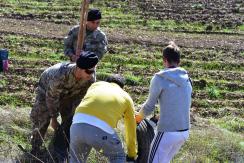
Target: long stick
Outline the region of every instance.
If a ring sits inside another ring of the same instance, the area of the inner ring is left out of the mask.
[[[88,12],[89,2],[89,0],[83,0],[82,7],[81,6],[80,21],[80,26],[78,35],[77,44],[76,54],[78,57],[82,49],[84,42],[85,35],[86,29],[86,24]]]
[[[44,163],[44,162],[34,155],[29,152],[25,149],[24,149],[22,145],[19,144],[18,146],[21,150],[22,152],[26,153],[37,160],[38,161],[42,163]]]

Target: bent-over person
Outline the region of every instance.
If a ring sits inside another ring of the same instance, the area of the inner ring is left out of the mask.
[[[125,137],[128,154],[128,158],[135,160],[137,154],[136,139],[136,125],[134,113],[134,107],[133,102],[129,94],[122,89],[124,85],[124,79],[120,76],[117,75],[109,77],[106,81],[108,82],[103,81],[97,82],[91,85],[87,92],[87,93],[76,110],[70,130],[70,149],[71,157],[70,162],[73,163],[79,162],[80,163],[85,163],[90,152],[92,147],[107,157],[111,163],[125,163],[126,157],[121,140],[115,130],[117,124],[120,119],[124,119],[125,129]]]
[[[70,116],[73,116],[75,108],[76,108],[85,94],[90,85],[95,82],[93,72],[94,74],[95,67],[98,62],[98,57],[92,52],[83,52],[78,59],[75,64],[65,63],[60,63],[50,67],[44,71],[41,75],[36,92],[36,97],[35,102],[30,114],[30,118],[33,124],[33,129],[31,139],[32,150],[31,153],[36,154],[40,151],[40,146],[42,145],[45,134],[49,125],[51,120],[51,126],[55,131],[59,125],[57,118],[60,114],[63,122],[70,118]]]

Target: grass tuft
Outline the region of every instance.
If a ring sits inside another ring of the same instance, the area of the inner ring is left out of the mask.
[[[209,86],[207,89],[208,95],[210,98],[211,99],[216,99],[220,98],[220,92],[218,88],[214,86]]]

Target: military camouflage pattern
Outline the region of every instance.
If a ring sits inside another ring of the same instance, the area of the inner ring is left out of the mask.
[[[97,30],[93,31],[86,30],[85,42],[84,43],[83,50],[85,51],[89,51],[93,52],[98,56],[99,60],[101,60],[103,56],[107,51],[107,48],[108,42],[105,34],[98,28]],[[75,54],[77,43],[77,39],[79,30],[79,26],[77,25],[78,26],[74,26],[69,32],[67,37],[65,37],[64,42],[64,53],[65,55],[70,57],[71,55]]]
[[[37,90],[36,91],[36,96],[35,103],[31,111],[30,118],[33,123],[33,129],[31,143],[33,149],[37,149],[41,146],[42,142],[40,135],[44,138],[46,132],[50,122],[51,117],[56,115],[61,114],[62,121],[64,121],[74,114],[75,109],[79,104],[81,100],[84,96],[87,90],[91,84],[95,82],[94,77],[88,81],[82,81],[84,80],[77,81],[74,76],[75,64],[63,63],[59,63],[47,69],[43,72],[39,81]]]

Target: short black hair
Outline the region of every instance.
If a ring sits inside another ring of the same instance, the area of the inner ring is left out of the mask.
[[[114,83],[118,84],[121,88],[123,88],[125,84],[125,79],[122,75],[116,74],[115,74],[108,76],[105,80],[105,81],[110,83]]]
[[[89,9],[87,19],[87,21],[93,21],[101,19],[102,17],[101,13],[99,9]]]
[[[79,67],[81,69],[90,69],[94,67],[98,62],[98,58],[96,54],[94,52],[86,51],[82,51],[80,54],[80,55],[76,62],[77,67]]]
[[[165,59],[171,64],[175,63],[179,64],[180,62],[180,50],[178,46],[172,41],[171,41],[167,47],[163,49],[163,58]]]

